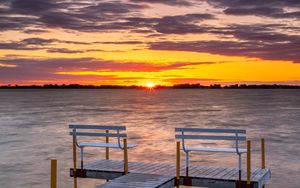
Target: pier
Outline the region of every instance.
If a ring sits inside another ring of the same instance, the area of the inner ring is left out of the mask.
[[[73,158],[74,166],[70,170],[70,176],[74,178],[74,188],[77,188],[77,178],[95,178],[108,180],[105,184],[97,186],[96,188],[119,188],[123,187],[134,188],[142,187],[149,188],[166,188],[179,187],[179,185],[217,188],[264,188],[271,178],[271,171],[265,165],[265,152],[264,139],[261,139],[261,168],[252,168],[251,161],[251,141],[246,139],[246,130],[240,129],[193,128],[175,128],[176,133],[175,138],[182,140],[176,142],[176,164],[160,163],[129,162],[128,157],[128,149],[135,147],[136,145],[127,143],[126,126],[80,125],[68,125],[72,132],[69,134],[73,136]],[[237,154],[239,156],[238,167],[217,167],[189,165],[189,152],[217,152]],[[231,141],[235,141],[235,147],[223,148],[212,148],[190,147],[186,145],[186,140],[198,140]],[[85,164],[83,160],[83,147],[96,147],[105,148],[106,153],[105,159]],[[90,142],[77,142],[77,136],[90,136],[104,137],[106,141],[102,143]],[[123,160],[109,160],[109,147],[123,150]],[[242,169],[241,156],[243,153],[247,155],[246,169]],[[80,168],[77,167],[76,147],[80,147]],[[181,150],[186,154],[185,165],[181,165]],[[247,148],[241,148],[238,143],[246,141]],[[113,138],[117,138],[117,143],[111,143],[109,138]],[[100,133],[95,130],[106,131]],[[123,142],[121,144],[121,138],[123,138]],[[50,188],[56,188],[56,185],[52,187]]]
[[[120,187],[151,187],[153,188],[158,187],[165,188],[174,187],[176,184],[176,166],[172,164],[162,163],[154,163],[132,162],[128,162],[128,174],[124,173],[124,161],[106,160],[99,160],[85,165],[83,171],[81,169],[77,169],[77,177],[88,178],[108,179],[109,181],[103,185],[97,186],[97,188],[104,188],[109,187],[113,188]],[[233,188],[237,187],[239,178],[239,172],[238,168],[213,167],[201,166],[191,166],[189,170],[189,177],[186,176],[186,170],[185,166],[180,166],[180,174],[179,185],[187,185],[203,187],[222,188]],[[270,180],[270,170],[266,168],[264,169],[258,168],[251,171],[250,185],[254,188],[260,188]],[[246,171],[242,173],[242,181],[241,185],[246,185],[247,175]],[[74,173],[74,169],[70,168],[70,174],[73,178]]]

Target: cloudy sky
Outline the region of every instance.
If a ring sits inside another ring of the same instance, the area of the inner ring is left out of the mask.
[[[300,0],[294,0],[121,0],[0,0],[0,85],[9,84],[29,85],[34,84],[68,84],[73,83],[102,85],[100,84],[141,85],[151,82],[157,84],[170,85],[180,83],[222,84],[243,83],[261,83],[300,84]]]

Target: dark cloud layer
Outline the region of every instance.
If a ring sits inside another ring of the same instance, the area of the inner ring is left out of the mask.
[[[275,7],[297,7],[300,5],[300,1],[296,0],[207,0],[207,2],[212,4],[215,5],[229,7],[235,7],[250,6],[254,6],[259,7],[257,6]]]
[[[299,52],[300,40],[299,27],[296,22],[292,27],[279,20],[284,18],[289,19],[299,19],[300,13],[300,0],[294,0],[206,0],[210,5],[223,9],[225,14],[238,16],[249,15],[268,17],[278,19],[280,24],[225,25],[221,26],[208,25],[205,21],[221,18],[210,13],[189,13],[185,14],[159,17],[147,17],[143,16],[143,11],[147,10],[155,4],[163,4],[171,6],[184,6],[189,7],[194,5],[196,1],[190,0],[131,0],[125,1],[117,0],[111,1],[107,0],[99,1],[85,0],[87,1],[51,0],[2,0],[0,3],[0,31],[17,30],[29,34],[36,34],[45,32],[52,28],[60,28],[68,30],[83,32],[108,32],[115,31],[132,33],[147,34],[150,39],[156,36],[162,36],[166,37],[170,34],[184,35],[185,34],[213,34],[220,40],[206,41],[197,40],[188,42],[160,41],[150,43],[149,48],[155,50],[173,50],[203,52],[225,55],[236,56],[243,56],[276,60],[286,60],[300,63]],[[94,49],[76,50],[77,48],[68,49],[54,46],[60,43],[78,45],[103,44],[122,45],[145,45],[144,41],[133,40],[123,41],[113,41],[107,42],[97,41],[89,43],[85,42],[51,39],[47,39],[36,37],[32,37],[19,41],[12,41],[0,42],[0,49],[19,50],[45,50],[50,53],[80,53],[96,51],[103,51]]]
[[[164,4],[174,6],[191,6],[194,4],[190,1],[186,0],[131,0],[132,2],[139,3],[153,3]]]
[[[74,75],[62,74],[56,74],[59,72],[68,72],[89,71],[101,73],[102,72],[117,72],[121,71],[132,72],[158,72],[167,70],[180,69],[184,69],[188,66],[192,66],[206,64],[212,64],[212,62],[199,62],[189,63],[181,62],[166,64],[157,64],[142,62],[124,62],[108,61],[100,59],[88,58],[62,58],[42,59],[14,57],[8,57],[0,60],[0,64],[7,65],[11,65],[9,66],[0,67],[0,80],[7,83],[11,80],[17,79],[22,80],[29,80],[62,79],[66,79],[70,78],[74,79]],[[91,75],[90,77],[97,80],[97,75]],[[103,76],[99,75],[99,79]],[[87,77],[84,75],[81,77]]]
[[[193,41],[186,42],[186,41],[178,42],[168,41],[150,43],[150,49],[155,50],[167,50],[184,51],[203,52],[231,56],[242,56],[265,59],[268,60],[283,60],[292,61],[296,63],[300,63],[300,53],[297,52],[300,50],[300,35],[291,35],[275,32],[274,28],[286,27],[281,24],[259,24],[255,25],[233,25],[222,28],[207,28],[205,33],[216,33],[225,36],[230,36],[236,40],[227,41],[229,40]]]
[[[67,71],[65,72],[82,70],[89,71],[109,71],[116,72],[120,71],[147,72],[156,72],[160,71],[167,70],[182,68],[193,65],[212,64],[212,62],[188,62],[190,63],[181,62],[165,64],[157,64],[141,62],[124,62],[108,61],[100,59],[88,58],[62,58],[40,59],[16,58],[8,58],[0,60],[0,63],[6,64],[12,64],[17,66],[12,69],[24,68],[29,67],[35,69],[39,69],[44,70],[48,72],[60,72]]]
[[[187,15],[173,16],[168,16],[161,18],[158,22],[154,27],[157,32],[165,34],[178,34],[199,33],[205,33],[207,28],[199,26],[198,23],[203,20],[215,19],[214,18],[214,16],[210,14],[185,14]]]
[[[0,8],[0,25],[1,30],[17,30],[32,26],[46,26],[52,28],[57,27],[81,31],[94,31],[114,29],[126,29],[131,28],[130,25],[121,22],[117,23],[120,17],[126,16],[143,9],[148,8],[148,6],[143,4],[126,3],[119,1],[64,1],[54,0],[50,1],[46,0],[7,0],[0,3],[0,4],[6,8]],[[19,15],[16,18],[15,15]]]
[[[61,28],[70,30],[74,30],[82,32],[103,32],[111,30],[124,30],[147,31],[155,30],[164,33],[173,33],[177,34],[186,33],[197,33],[202,32],[201,28],[191,22],[197,23],[202,20],[213,19],[213,15],[209,14],[190,14],[174,16],[167,16],[160,18],[145,18],[140,16],[143,10],[150,8],[146,3],[157,3],[166,4],[174,6],[178,5],[183,6],[187,6],[192,5],[192,1],[184,0],[170,0],[162,1],[156,0],[150,1],[146,0],[140,1],[132,0],[130,4],[122,1],[77,1],[55,0],[50,1],[46,0],[7,0],[3,2],[0,2],[0,6],[5,4],[4,8],[0,8],[0,30],[22,30],[27,33],[42,32],[45,30],[33,29],[29,27],[40,28]]]
[[[281,8],[273,7],[250,7],[252,8],[246,7],[240,7],[242,8],[236,7],[238,8],[228,8],[224,10],[224,13],[232,15],[243,16],[243,15],[247,15],[264,16],[276,18],[300,18],[300,11],[288,12],[283,12],[285,11]]]
[[[300,1],[296,0],[208,0],[207,2],[215,6],[225,8],[224,13],[234,15],[247,15],[264,16],[276,18],[300,18]],[[287,11],[284,9],[289,8],[297,8],[298,6],[298,11]]]
[[[56,43],[73,44],[80,45],[87,45],[91,43],[73,41],[66,40],[52,39],[36,38],[38,37],[34,38],[27,38],[20,41],[2,42],[0,42],[0,49],[17,50],[37,50],[48,49],[50,48],[49,45],[52,45]]]
[[[259,58],[269,60],[283,60],[292,61],[296,63],[300,63],[300,58],[299,49],[300,43],[299,41],[280,44],[281,43],[271,44],[264,44],[257,42],[245,42],[223,41],[194,41],[190,42],[157,42],[151,44],[150,49],[157,50],[168,50],[181,51],[204,52],[214,54],[224,55],[229,56],[244,56],[248,57]]]

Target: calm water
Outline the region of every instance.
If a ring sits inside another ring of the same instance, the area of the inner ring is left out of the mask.
[[[300,132],[300,90],[156,90],[151,92],[143,90],[0,90],[0,188],[38,188],[49,187],[49,160],[52,156],[58,159],[59,171],[59,187],[72,187],[72,179],[68,177],[69,169],[72,164],[72,140],[68,133],[68,124],[73,123],[104,124],[119,124],[128,126],[129,142],[139,144],[137,148],[130,150],[129,161],[174,162],[175,158],[175,150],[174,127],[182,126],[187,127],[220,127],[247,128],[247,137],[253,141],[254,148],[253,163],[259,168],[259,137],[266,137],[267,166],[271,167],[272,173],[271,183],[268,187],[285,187],[298,188],[300,183],[300,142],[299,138]],[[192,164],[230,166],[236,165],[237,159],[234,154],[216,154],[198,153],[191,156]],[[103,151],[99,149],[87,149],[85,157],[88,161],[104,158]],[[91,187],[104,181],[100,180],[79,180],[79,187]],[[115,150],[112,154],[113,159],[121,159],[119,150]]]

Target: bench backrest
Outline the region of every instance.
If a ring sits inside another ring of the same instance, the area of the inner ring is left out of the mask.
[[[69,125],[69,128],[73,131],[69,134],[73,136],[73,139],[76,143],[77,145],[77,136],[86,136],[101,137],[105,137],[107,138],[112,137],[116,137],[118,142],[119,147],[122,148],[121,142],[121,138],[126,138],[127,136],[127,134],[125,133],[121,133],[121,131],[126,131],[126,126],[116,126],[98,125]],[[97,132],[95,131],[99,130],[106,131],[104,132]],[[78,132],[77,130],[84,130],[84,132],[82,131]],[[113,133],[111,132],[112,130],[113,132]],[[86,131],[89,130],[91,131]]]
[[[185,148],[185,144],[184,140],[186,139],[201,140],[220,140],[235,141],[236,143],[236,148],[238,151],[238,142],[241,141],[245,141],[246,139],[246,130],[244,129],[233,129],[213,128],[175,128],[175,133],[176,131],[175,138],[178,139],[182,139],[183,147],[184,150]]]
[[[74,124],[68,126],[70,127],[68,128],[72,129],[72,132],[70,132],[70,135],[81,136],[87,136],[106,137],[113,137],[122,138],[127,137],[127,134],[125,133],[121,133],[121,131],[125,131],[126,130],[126,126],[116,126],[98,125],[72,125]],[[96,131],[91,132],[91,129],[92,130],[98,130],[109,131],[107,132],[94,132]],[[114,131],[116,133],[111,133],[110,131]],[[76,131],[79,130],[84,130],[84,132],[82,131]],[[90,130],[90,131],[86,131],[89,130]]]

